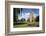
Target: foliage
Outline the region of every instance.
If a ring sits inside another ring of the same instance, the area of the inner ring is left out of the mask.
[[[39,16],[37,16],[35,20],[37,22],[39,22]]]
[[[13,21],[16,22],[18,21],[18,15],[20,12],[20,8],[14,8],[13,11],[13,18],[14,16]]]
[[[21,20],[22,22],[26,21],[23,17]]]
[[[27,22],[30,22],[30,19],[28,18]]]

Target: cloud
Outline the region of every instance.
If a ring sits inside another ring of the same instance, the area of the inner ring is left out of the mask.
[[[30,13],[22,13],[21,17],[19,14],[18,18],[19,20],[23,18],[25,18],[27,20],[29,17]]]
[[[18,18],[20,21],[23,17],[24,18],[27,20],[29,17],[30,13],[22,13],[21,17],[19,14]],[[34,17],[35,19],[38,15],[39,14],[35,14],[34,12]]]
[[[36,18],[38,15],[39,14],[34,14],[34,18]]]

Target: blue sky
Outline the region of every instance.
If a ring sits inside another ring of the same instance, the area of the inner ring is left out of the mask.
[[[22,11],[22,13],[25,13],[34,12],[34,13],[39,15],[39,9],[35,9],[34,7],[34,9],[30,8],[23,8]]]
[[[36,16],[40,15],[39,14],[39,9],[32,8],[34,9],[30,8],[22,8],[22,12],[21,10],[19,16],[18,14],[19,18],[18,16],[19,19],[23,18],[28,19],[29,16],[28,16],[32,11],[35,15]]]

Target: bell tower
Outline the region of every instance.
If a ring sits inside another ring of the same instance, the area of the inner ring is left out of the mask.
[[[31,24],[35,24],[34,12],[31,12],[29,16],[30,22]]]

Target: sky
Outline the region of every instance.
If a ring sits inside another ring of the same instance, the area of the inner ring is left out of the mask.
[[[27,20],[29,17],[30,13],[34,12],[32,13],[34,13],[34,17],[39,16],[39,9],[32,8],[34,9],[30,8],[22,8],[22,12],[21,10],[19,16],[18,14],[18,19],[25,18]]]

